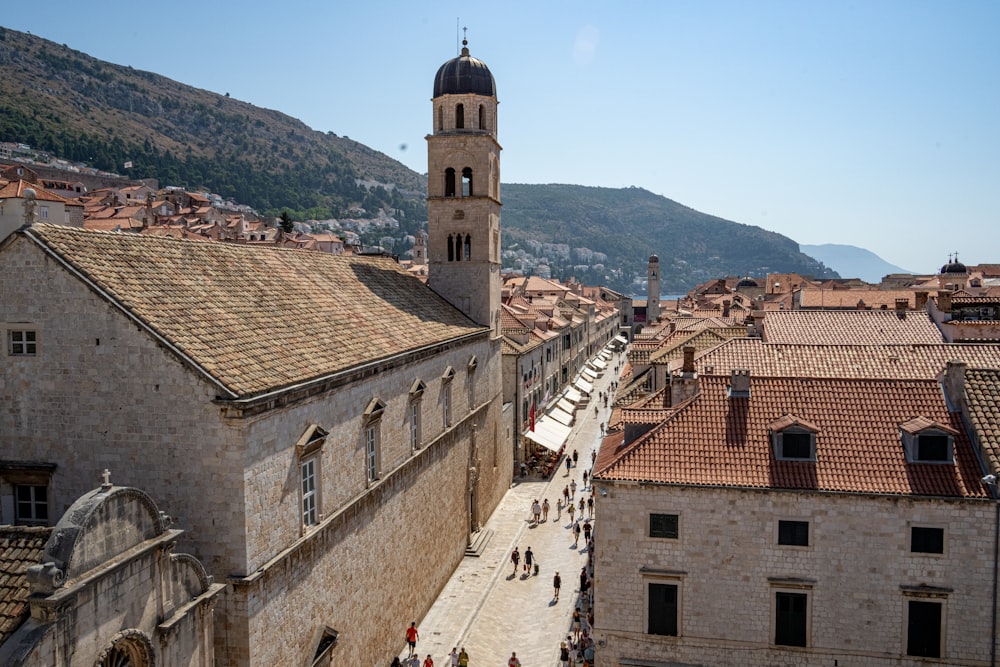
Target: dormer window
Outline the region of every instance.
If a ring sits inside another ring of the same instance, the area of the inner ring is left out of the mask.
[[[792,415],[785,415],[769,425],[774,452],[776,460],[805,461],[816,461],[816,436],[820,430],[817,426]]]
[[[901,440],[909,463],[953,463],[954,458],[954,439],[958,432],[954,429],[924,417],[917,417],[900,425]]]

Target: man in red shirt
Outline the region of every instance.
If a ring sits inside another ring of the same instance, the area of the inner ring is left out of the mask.
[[[415,646],[419,636],[418,631],[414,622],[412,622],[410,627],[406,631],[406,639],[409,646],[410,654],[411,656],[415,654]]]

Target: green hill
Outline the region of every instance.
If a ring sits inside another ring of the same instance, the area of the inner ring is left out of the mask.
[[[56,156],[112,172],[121,172],[126,161],[133,163],[128,173],[137,178],[157,178],[161,184],[214,192],[267,213],[289,208],[295,219],[374,216],[380,208],[393,209],[402,233],[413,233],[426,223],[426,178],[397,161],[349,138],[315,131],[292,117],[222,95],[186,86],[163,76],[101,61],[45,39],[0,27],[0,141],[21,142]],[[614,189],[561,185],[502,185],[504,245],[534,241],[584,246],[609,256],[604,270],[574,268],[575,260],[552,264],[558,278],[573,275],[588,283],[604,283],[628,292],[633,275],[645,276],[647,257],[654,252],[661,257],[664,293],[679,292],[711,277],[779,271],[819,275],[835,275],[801,252],[795,242],[783,236],[700,213],[668,199],[637,188]]]

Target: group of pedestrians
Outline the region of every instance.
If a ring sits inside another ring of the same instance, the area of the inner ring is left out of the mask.
[[[406,631],[406,639],[409,650],[408,656],[402,660],[396,655],[390,667],[434,667],[434,662],[432,656],[428,653],[422,664],[416,651],[416,644],[419,638],[419,632],[414,621]],[[460,650],[455,646],[449,656],[450,660],[449,667],[468,667],[469,663],[469,656],[464,646]]]

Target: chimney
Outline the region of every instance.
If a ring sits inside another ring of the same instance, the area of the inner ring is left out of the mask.
[[[683,373],[695,373],[694,360],[695,347],[691,346],[685,346],[683,349],[683,363],[681,371]]]
[[[948,360],[942,380],[943,387],[950,412],[964,412],[965,407],[964,394],[965,375],[967,366],[965,362],[958,360]]]
[[[729,398],[750,397],[750,369],[733,369],[731,375],[731,381],[728,390],[728,394]]]
[[[905,319],[907,310],[909,305],[909,302],[907,298],[895,298],[895,311],[899,319]]]
[[[729,317],[730,315],[731,301],[727,299],[723,301],[722,317]]]
[[[915,310],[920,311],[925,310],[928,299],[928,292],[924,291],[916,291],[915,294]]]
[[[699,388],[697,374],[693,372],[684,372],[680,373],[675,373],[670,376],[669,393],[671,407],[676,405],[696,395]]]
[[[949,290],[939,290],[937,296],[937,304],[938,310],[944,313],[951,313],[952,307],[952,292]]]

